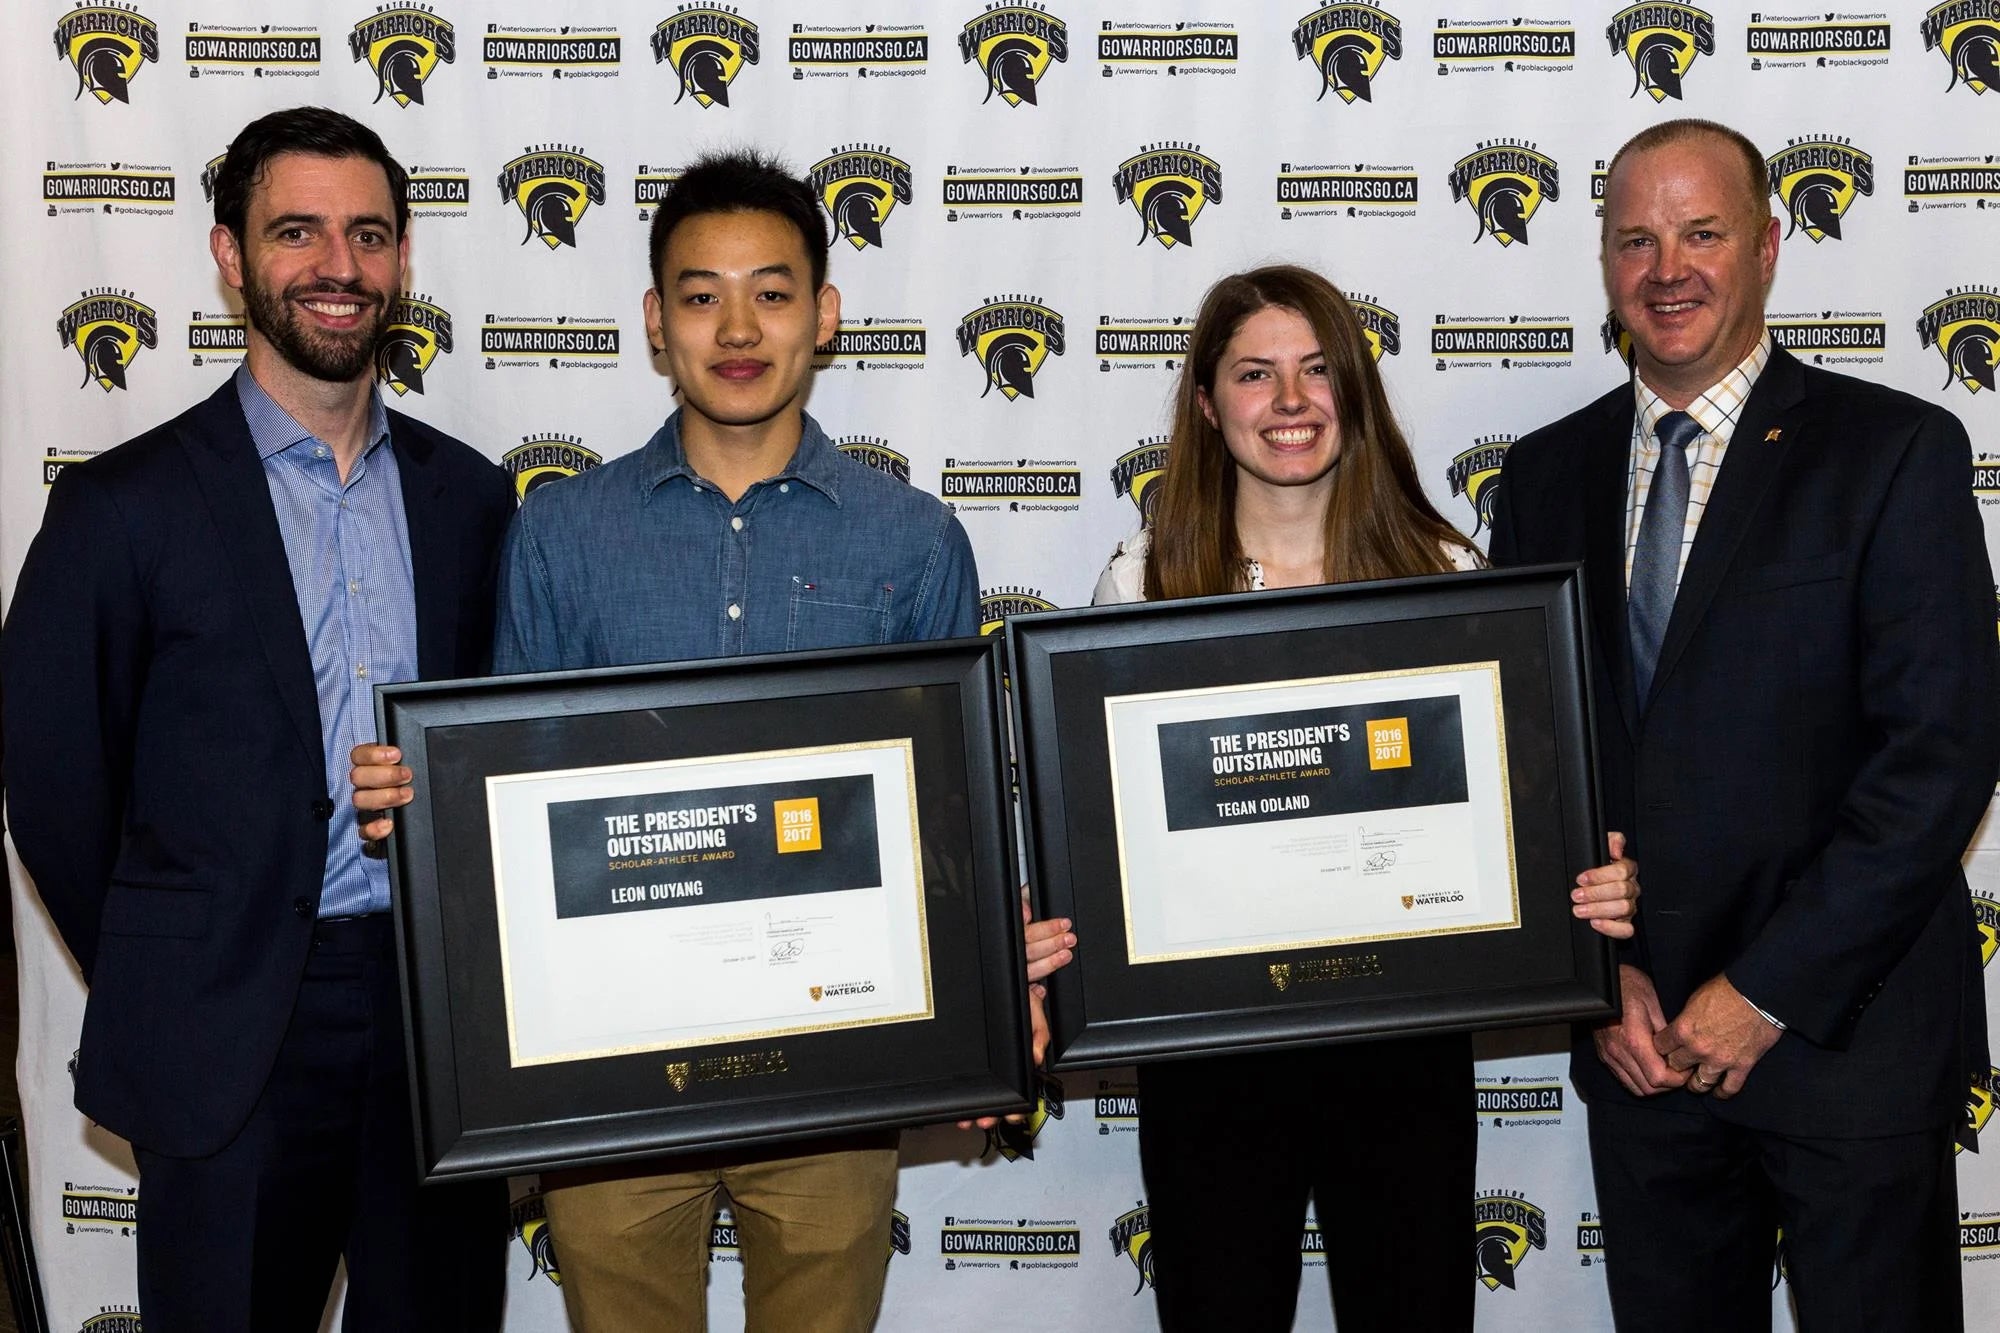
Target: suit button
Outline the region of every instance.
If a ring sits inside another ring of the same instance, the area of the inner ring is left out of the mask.
[[[314,801],[311,808],[313,816],[324,821],[332,819],[335,807],[334,802],[329,798],[323,797]]]
[[[306,897],[300,897],[295,899],[292,905],[294,911],[300,918],[310,918],[314,912],[314,903]]]

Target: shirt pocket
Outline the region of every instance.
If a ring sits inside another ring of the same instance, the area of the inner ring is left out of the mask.
[[[796,575],[792,581],[786,647],[797,650],[887,643],[894,590],[887,584],[856,579],[810,579]]]

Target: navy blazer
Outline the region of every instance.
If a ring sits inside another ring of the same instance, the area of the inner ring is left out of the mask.
[[[203,402],[140,437],[61,472],[18,580],[0,647],[7,794],[17,851],[90,988],[75,1074],[77,1107],[106,1128],[163,1155],[202,1156],[222,1148],[242,1127],[271,1071],[305,967],[330,838],[358,836],[348,791],[327,792],[312,664],[273,504],[233,382]],[[479,674],[488,658],[497,549],[515,504],[507,476],[471,448],[405,415],[390,412],[413,564],[419,674],[427,678]]]
[[[1633,695],[1624,578],[1628,470],[1635,401],[1629,384],[1513,445],[1503,469],[1490,553],[1499,565],[1583,559],[1593,629],[1601,774],[1608,826],[1628,830],[1644,887],[1637,936],[1625,958],[1650,973],[1668,1020],[1716,973],[1789,1026],[1734,1100],[1700,1104],[1733,1123],[1807,1136],[1858,1137],[1917,1132],[1962,1118],[1972,1072],[1986,1069],[1986,1028],[1978,939],[1960,860],[2000,776],[2000,653],[1996,653],[1991,581],[1964,428],[1950,412],[1880,385],[1810,367],[1777,349],[1744,407],[1688,557],[1646,707]],[[1587,1033],[1579,1033],[1572,1076],[1587,1098],[1635,1102],[1600,1063]],[[1698,1110],[1685,1091],[1646,1100],[1665,1109]]]

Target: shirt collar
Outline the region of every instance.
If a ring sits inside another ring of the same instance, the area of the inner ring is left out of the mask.
[[[839,506],[840,455],[811,414],[802,413],[802,432],[799,445],[785,467],[766,482],[799,481],[816,489]],[[648,494],[669,480],[680,476],[692,481],[702,480],[687,461],[681,437],[682,410],[674,412],[644,447],[646,463],[641,479]]]
[[[1773,341],[1767,329],[1762,331],[1751,352],[1715,384],[1708,387],[1684,409],[1708,436],[1726,437],[1733,427],[1772,354]],[[1635,372],[1633,377],[1640,430],[1647,439],[1655,436],[1659,420],[1673,409]]]
[[[234,377],[239,401],[260,460],[266,460],[301,442],[318,439],[279,405],[257,381],[246,365],[239,368]],[[388,439],[389,429],[387,410],[379,394],[370,387],[369,445],[363,451],[364,456]]]

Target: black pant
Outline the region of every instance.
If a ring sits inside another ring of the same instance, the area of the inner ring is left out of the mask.
[[[1308,1194],[1314,1197],[1340,1333],[1439,1333],[1472,1329],[1474,1286],[1470,1269],[1477,1135],[1470,1038],[1452,1035],[1145,1065],[1139,1069],[1141,1158],[1150,1210],[1153,1270],[1160,1325],[1168,1333],[1285,1333],[1292,1328],[1301,1270],[1301,1238]]]
[[[316,926],[314,946],[277,1063],[245,1128],[213,1157],[169,1158],[134,1145],[140,1176],[137,1252],[141,1315],[149,1333],[309,1333],[317,1329],[339,1258],[349,1267],[344,1328],[350,1333],[404,1330],[495,1330],[500,1324],[507,1242],[507,1196],[500,1180],[418,1189],[391,922],[378,916]]]
[[[1589,1107],[1591,1155],[1604,1239],[1609,1292],[1619,1332],[1763,1333],[1770,1328],[1776,1238],[1782,1226],[1784,1263],[1801,1328],[1808,1333],[1839,1330],[1873,1333],[1949,1333],[1964,1329],[1952,1136],[1949,1129],[1885,1138],[1840,1140],[1786,1136],[1732,1125],[1703,1110],[1689,1113],[1599,1101]]]

